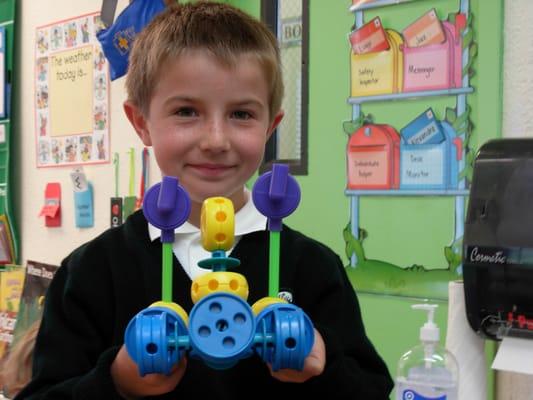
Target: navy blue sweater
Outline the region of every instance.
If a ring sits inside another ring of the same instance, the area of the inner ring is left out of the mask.
[[[110,374],[110,367],[123,341],[125,328],[133,316],[161,297],[161,243],[149,239],[146,220],[141,212],[136,212],[120,227],[111,229],[72,252],[62,263],[47,292],[42,325],[36,341],[32,380],[16,399],[91,399],[119,399]],[[285,226],[281,234],[280,288],[292,292],[294,303],[306,312],[325,340],[327,361],[324,373],[302,384],[282,383],[271,377],[267,367],[257,355],[240,361],[231,369],[219,371],[208,368],[202,361],[189,360],[185,375],[173,392],[153,398],[166,399],[181,399],[197,396],[219,400],[256,397],[291,398],[306,396],[346,399],[387,399],[393,385],[386,366],[366,336],[356,295],[348,280],[340,258],[325,246]],[[249,305],[268,294],[268,231],[244,235],[231,254],[242,262],[236,271],[244,275],[249,283]],[[174,257],[173,299],[189,313],[193,305],[190,296],[191,281]]]

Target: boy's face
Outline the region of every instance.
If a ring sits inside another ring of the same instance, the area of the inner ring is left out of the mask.
[[[237,211],[245,204],[244,185],[257,169],[263,157],[266,142],[283,116],[281,111],[271,118],[269,114],[269,91],[264,72],[258,62],[245,55],[239,57],[234,67],[224,66],[205,51],[191,49],[175,60],[168,61],[161,67],[160,78],[150,101],[148,115],[144,115],[133,105],[125,103],[125,111],[145,145],[152,146],[158,165],[164,175],[177,177],[188,192],[193,202],[198,204],[210,196],[225,196],[232,200]]]

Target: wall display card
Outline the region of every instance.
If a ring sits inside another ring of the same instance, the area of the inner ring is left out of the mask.
[[[6,118],[7,114],[6,107],[6,98],[7,100],[6,91],[6,75],[5,71],[6,67],[5,60],[6,47],[5,46],[6,42],[5,37],[5,27],[0,26],[0,118]]]
[[[85,174],[82,169],[78,168],[71,173],[71,178],[73,186],[74,196],[74,204],[76,227],[83,228],[91,227],[94,225],[93,208],[94,210],[93,201],[93,191],[92,184],[87,179]]]
[[[37,155],[37,167],[68,166],[110,162],[109,151],[110,142],[109,117],[109,68],[99,43],[96,39],[96,32],[101,28],[100,13],[93,13],[41,26],[36,29],[35,58],[35,128]]]
[[[70,174],[74,192],[82,192],[87,190],[88,188],[88,182],[85,174],[82,169],[77,168],[79,169],[76,169]]]
[[[352,48],[355,54],[365,54],[367,53],[384,51],[390,48],[387,40],[385,31],[384,30],[379,17],[377,17],[364,25],[360,28],[350,33],[349,38]]]
[[[399,131],[402,137],[407,144],[437,144],[443,142],[446,138],[439,123],[435,117],[433,110],[430,107]]]
[[[436,13],[435,9],[431,9],[425,14],[410,25],[402,32],[405,41],[408,47],[419,47],[434,44],[444,43],[445,39],[445,34],[440,21]]]

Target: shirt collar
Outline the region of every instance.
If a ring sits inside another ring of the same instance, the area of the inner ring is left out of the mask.
[[[235,215],[235,236],[241,236],[252,232],[266,230],[267,218],[258,211],[251,199],[251,195],[249,191],[245,189],[247,200],[245,204]],[[199,233],[200,229],[186,221],[184,224],[175,229],[175,235]],[[161,230],[149,223],[148,224],[149,235],[152,242],[161,237]]]

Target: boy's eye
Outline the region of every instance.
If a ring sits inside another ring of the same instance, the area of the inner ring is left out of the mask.
[[[241,110],[237,111],[234,111],[232,114],[232,118],[244,120],[247,120],[251,118],[252,116],[249,112]]]
[[[197,115],[197,114],[196,110],[190,107],[181,107],[175,111],[175,115],[179,116],[180,117],[192,117]]]

